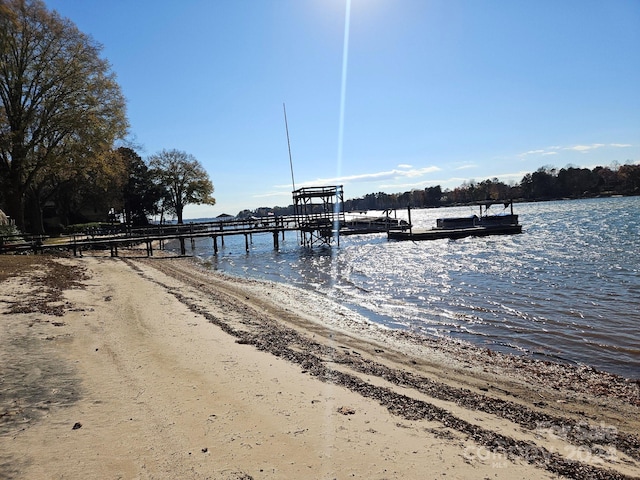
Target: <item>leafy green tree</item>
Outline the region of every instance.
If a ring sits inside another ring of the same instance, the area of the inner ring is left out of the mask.
[[[149,163],[156,181],[164,190],[166,194],[164,204],[168,212],[176,215],[178,223],[183,223],[183,208],[189,204],[204,204],[215,205],[215,199],[211,196],[214,190],[213,185],[201,163],[193,155],[174,149],[163,151],[150,157]]]
[[[620,193],[627,195],[640,195],[640,165],[634,164],[625,164],[618,169],[618,175],[621,184],[620,189]]]
[[[427,187],[425,190],[425,206],[430,206],[435,207],[440,206],[441,202],[442,194],[442,190],[440,185],[432,187]]]
[[[125,112],[125,100],[107,61],[99,57],[101,46],[77,29],[73,23],[48,10],[41,0],[0,0],[0,181],[7,213],[15,219],[18,228],[25,229],[25,201],[30,194],[38,202],[44,186],[59,178],[67,180],[68,172],[75,172],[94,162],[104,161],[114,142],[126,136],[128,125]]]
[[[123,199],[125,220],[127,224],[138,226],[148,225],[148,217],[157,211],[159,203],[163,196],[163,191],[161,187],[154,183],[153,174],[141,157],[132,149],[126,147],[122,147],[117,150],[117,154],[123,159],[126,166],[127,174],[127,181],[123,189]]]
[[[557,192],[556,172],[555,168],[545,167],[541,167],[531,175],[531,194],[534,199],[548,200],[557,197]]]
[[[32,232],[40,232],[43,226],[43,205],[52,200],[61,224],[65,226],[77,222],[83,223],[94,220],[106,220],[111,209],[121,210],[123,202],[123,190],[126,179],[127,169],[124,160],[115,151],[104,151],[88,156],[67,157],[64,162],[53,159],[51,164],[41,170],[30,185],[25,195],[27,221]],[[62,162],[67,167],[62,169]],[[53,168],[57,164],[61,168]]]

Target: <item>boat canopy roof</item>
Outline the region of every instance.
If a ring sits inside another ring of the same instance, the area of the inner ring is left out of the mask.
[[[512,200],[487,200],[480,202],[476,202],[477,205],[484,206],[485,208],[489,208],[491,206],[495,204],[501,204],[506,208],[510,206],[513,202]]]

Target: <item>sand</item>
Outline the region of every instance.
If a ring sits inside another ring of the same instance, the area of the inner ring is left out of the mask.
[[[325,299],[281,285],[228,278],[202,269],[187,258],[116,258],[87,254],[81,258],[34,256],[13,266],[11,257],[0,257],[0,477],[4,479],[335,479],[640,478],[640,399],[637,382],[581,367],[572,367],[501,355],[449,340],[425,339],[376,327],[359,315]]]

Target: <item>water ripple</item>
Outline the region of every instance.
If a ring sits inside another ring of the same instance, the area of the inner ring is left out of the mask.
[[[287,235],[278,252],[273,251],[270,236],[255,236],[249,256],[230,238],[217,257],[212,256],[210,244],[199,243],[196,250],[214,268],[231,274],[291,283],[318,291],[388,327],[409,329],[427,334],[452,336],[498,350],[539,355],[592,366],[631,377],[640,377],[640,299],[640,197],[521,204],[515,206],[525,230],[522,235],[415,242],[388,242],[384,235],[354,236],[341,239],[341,247],[306,250],[299,247],[295,235]],[[469,207],[412,211],[412,219],[416,225],[431,226],[439,216],[469,215]]]

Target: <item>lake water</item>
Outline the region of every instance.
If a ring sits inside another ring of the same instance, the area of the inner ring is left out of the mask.
[[[603,370],[633,378],[640,378],[640,197],[516,204],[514,208],[524,228],[521,235],[412,242],[387,241],[385,234],[340,237],[340,246],[306,249],[299,246],[295,232],[288,233],[278,252],[274,251],[272,235],[254,235],[250,253],[245,252],[244,236],[225,237],[225,247],[214,257],[211,239],[198,240],[194,253],[213,269],[233,275],[286,283],[312,290],[350,307],[376,322],[392,328],[406,329],[428,335],[454,337],[494,350],[571,363],[587,364]],[[470,207],[411,210],[413,225],[431,227],[439,217],[472,215],[478,211]],[[397,216],[406,218],[406,212],[399,211]],[[494,206],[500,213],[502,206]]]

